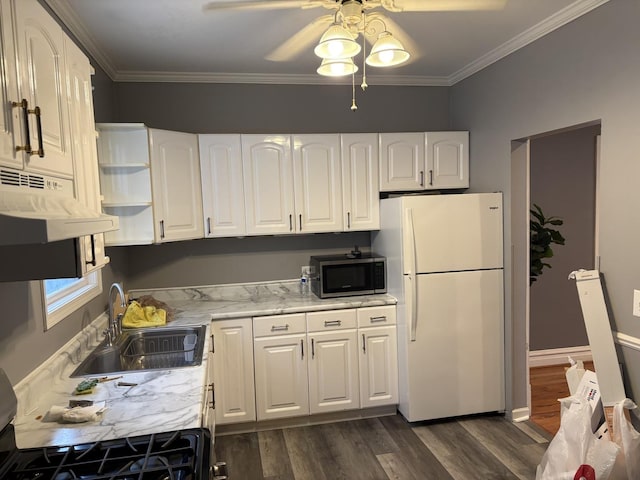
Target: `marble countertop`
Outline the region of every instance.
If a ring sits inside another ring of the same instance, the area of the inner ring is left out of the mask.
[[[18,398],[18,413],[14,422],[18,447],[25,448],[53,445],[67,445],[197,427],[201,426],[203,401],[205,397],[207,366],[210,339],[207,334],[202,365],[193,367],[126,373],[119,379],[99,384],[93,394],[78,397],[71,394],[82,378],[68,377],[85,357],[100,343],[107,320],[106,315],[101,315],[46,362],[14,387]],[[150,295],[175,309],[175,319],[168,325],[208,325],[212,320],[336,309],[355,308],[395,304],[395,298],[389,295],[373,295],[346,297],[335,299],[319,299],[314,294],[300,295],[297,281],[293,281],[141,290],[129,290],[129,297],[135,299],[142,295]],[[47,413],[52,406],[67,406],[70,399],[84,399],[105,403],[106,409],[97,421],[77,424],[48,421]],[[118,382],[137,383],[132,387],[118,386]]]
[[[280,281],[193,287],[137,290],[129,290],[130,298],[134,299],[144,295],[150,295],[176,309],[176,318],[186,319],[192,316],[209,315],[212,320],[306,312],[325,310],[368,307],[396,304],[396,299],[390,295],[384,294],[353,296],[325,299],[321,299],[312,293],[305,295],[300,294],[298,280]]]

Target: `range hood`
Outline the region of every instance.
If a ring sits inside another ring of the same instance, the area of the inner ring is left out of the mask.
[[[83,205],[73,197],[73,182],[70,180],[2,168],[0,172],[0,246],[43,244],[111,231],[118,229],[118,217],[96,212]]]

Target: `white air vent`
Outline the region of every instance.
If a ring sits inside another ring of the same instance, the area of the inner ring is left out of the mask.
[[[0,169],[0,185],[3,185],[19,187],[40,189],[41,190],[45,188],[45,180],[43,176],[39,175],[29,174],[18,171],[6,169]]]
[[[13,171],[10,170],[0,169],[0,184],[4,185],[21,186],[21,179],[22,173]]]

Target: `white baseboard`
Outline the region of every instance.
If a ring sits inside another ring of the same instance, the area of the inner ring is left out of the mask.
[[[590,348],[587,344],[586,346],[572,347],[566,347],[562,348],[532,351],[529,352],[529,367],[537,367],[564,364],[569,367],[568,356],[571,356],[574,360],[591,361],[592,357]]]
[[[511,411],[511,420],[514,422],[520,422],[528,420],[530,417],[530,410],[527,406],[522,408],[518,408]]]
[[[613,331],[615,342],[621,345],[635,350],[640,351],[640,338],[635,337],[622,333]]]

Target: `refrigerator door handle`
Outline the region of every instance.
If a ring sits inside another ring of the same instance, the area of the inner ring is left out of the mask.
[[[410,309],[410,341],[416,341],[417,317],[417,290],[416,279],[417,261],[415,239],[415,234],[413,220],[413,213],[411,208],[407,208],[406,213],[406,230],[408,239],[407,252],[409,259],[410,270],[407,272],[410,283],[411,294]]]

